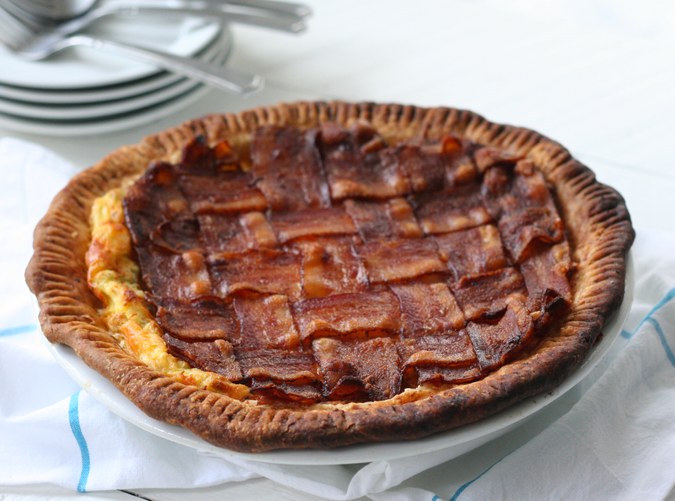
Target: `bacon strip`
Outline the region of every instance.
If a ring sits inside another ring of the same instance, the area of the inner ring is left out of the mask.
[[[156,315],[157,322],[163,330],[173,336],[186,341],[199,341],[223,339],[237,346],[240,342],[241,332],[233,307],[213,299],[202,299],[189,303],[167,300],[156,301],[158,307]]]
[[[238,254],[219,254],[208,257],[208,268],[214,284],[214,289],[222,298],[241,290],[247,290],[260,293],[279,294],[284,294],[293,298],[300,298],[301,288],[301,256],[291,252],[281,252],[270,250],[261,250]]]
[[[302,282],[304,298],[318,298],[336,294],[341,294],[366,291],[369,287],[364,267],[358,258],[351,239],[347,237],[323,237],[298,240],[295,245],[302,253]]]
[[[341,126],[335,123],[324,123],[321,127],[319,145],[333,200],[340,200],[352,197],[389,198],[403,195],[409,192],[410,187],[407,178],[395,158],[390,155],[383,155],[382,150],[387,146],[372,127],[356,122],[348,132]]]
[[[241,346],[249,348],[269,348],[290,350],[297,349],[299,345],[299,337],[293,321],[287,296],[281,295],[263,295],[252,293],[241,293],[233,296],[233,304],[236,315],[241,325]]]
[[[456,231],[473,227],[490,222],[491,218],[483,201],[478,184],[471,184],[448,191],[417,195],[412,199],[416,214],[422,228],[426,234],[435,234]]]
[[[401,382],[401,375],[399,369],[399,359],[396,348],[396,344],[391,338],[378,338],[364,341],[360,340],[339,340],[327,338],[322,338],[314,341],[312,346],[319,363],[325,386],[325,394],[329,399],[336,400],[347,398],[352,399],[362,392],[366,394],[369,400],[379,401],[392,397],[400,392]]]
[[[279,247],[279,243],[271,226],[262,212],[252,211],[240,216],[240,223],[248,240],[248,247],[251,249],[271,249]]]
[[[454,281],[466,276],[476,275],[504,268],[508,265],[500,234],[495,225],[483,225],[475,228],[439,235],[433,237],[439,249],[440,256],[453,273]]]
[[[465,277],[451,286],[452,290],[467,319],[472,320],[493,320],[503,312],[511,296],[524,300],[526,291],[523,278],[518,271],[513,268],[505,268],[497,271],[474,276]]]
[[[425,239],[408,239],[404,240],[382,240],[372,241],[356,249],[365,265],[370,283],[379,283],[414,278],[428,273],[447,272],[447,268],[441,260],[437,248],[433,241]]]
[[[250,390],[252,394],[274,400],[288,400],[302,404],[309,404],[319,402],[322,398],[322,392],[315,386],[309,384],[303,385],[294,384],[264,380],[252,379],[250,383]]]
[[[185,361],[193,367],[206,371],[213,372],[222,376],[233,382],[241,381],[243,379],[239,364],[235,358],[232,345],[227,341],[220,339],[214,341],[198,342],[187,342],[179,339],[168,334],[164,334],[163,338],[170,354]]]
[[[195,219],[189,208],[189,203],[177,187],[172,165],[162,162],[151,165],[137,181],[130,187],[123,201],[126,222],[134,244],[140,247],[148,246],[151,242],[151,235],[159,230],[162,225],[174,219],[183,220],[190,220]],[[188,239],[184,245],[191,248],[197,246],[193,233],[187,233]],[[161,236],[161,230],[157,237]],[[169,231],[170,227],[164,230]]]
[[[391,334],[398,333],[400,329],[400,310],[397,298],[390,291],[344,294],[312,299],[307,299],[293,305],[293,312],[303,343],[312,337],[325,336],[338,336],[375,334],[385,332]]]
[[[562,241],[564,237],[564,228],[561,220],[556,213],[547,208],[537,207],[528,207],[501,217],[499,227],[505,246],[508,250],[514,262],[519,263],[526,258],[535,243],[539,242],[552,244]]]
[[[253,211],[240,215],[210,214],[199,214],[198,219],[204,245],[209,254],[230,253],[241,253],[250,250],[278,248],[279,244],[271,227],[263,213]]]
[[[236,354],[244,377],[254,379],[288,383],[296,385],[304,385],[320,381],[317,363],[312,353],[287,350],[283,349],[236,349]]]
[[[170,253],[152,244],[146,247],[138,247],[136,251],[142,271],[143,280],[149,287],[154,297],[161,298],[172,298],[183,301],[190,301],[211,293],[211,282],[201,253],[194,251],[188,251],[182,254]]]
[[[398,345],[398,351],[401,357],[402,366],[467,366],[476,362],[476,355],[470,340],[465,331],[454,331],[442,335],[426,336],[402,340]]]
[[[517,161],[523,158],[523,156],[505,151],[489,147],[480,147],[474,153],[474,160],[479,173],[483,174],[488,168],[496,166],[504,166],[512,168]]]
[[[521,160],[517,163],[512,177],[510,181],[509,191],[501,193],[498,199],[499,209],[502,214],[508,214],[529,207],[536,207],[548,209],[553,214],[557,214],[557,210],[550,191],[547,185],[543,175],[540,171],[536,170],[531,160]]]
[[[472,147],[455,135],[448,134],[441,141],[432,143],[416,140],[410,141],[394,149],[394,156],[409,178],[413,192],[418,193],[456,187],[473,182],[476,178],[476,169],[470,154]]]
[[[293,212],[273,213],[271,217],[271,223],[280,242],[285,243],[300,237],[313,236],[351,234],[356,233],[356,228],[352,220],[343,207],[333,207],[325,209],[309,209]]]
[[[211,174],[200,174],[184,171],[177,177],[181,189],[189,200],[192,211],[197,214],[214,212],[227,214],[244,212],[252,210],[264,211],[268,204],[266,199],[261,191],[253,186],[255,179],[251,173],[237,170],[222,172],[215,172]]]
[[[451,155],[444,155],[440,144],[432,145],[424,145],[409,143],[400,146],[394,149],[393,155],[410,180],[412,191],[416,193],[434,190],[443,187],[445,178],[446,166],[450,164],[453,160]],[[456,152],[461,154],[461,144]]]
[[[330,206],[330,194],[321,165],[321,161],[316,142],[316,129],[304,132],[294,128],[271,125],[257,128],[253,134],[251,142],[252,171],[258,179],[257,185],[269,201],[271,210],[280,211],[292,211],[308,208],[325,208]]]
[[[198,220],[204,245],[208,254],[225,253],[236,253],[245,252],[249,247],[249,242],[239,222],[239,218],[235,215],[215,214],[199,214]]]
[[[420,282],[409,282],[411,283],[391,284],[389,286],[399,299],[401,310],[402,332],[404,336],[413,338],[435,334],[449,332],[463,328],[465,324],[464,315],[446,284],[442,283],[429,284]]]
[[[354,222],[362,239],[366,241],[383,238],[419,238],[423,237],[423,233],[414,215],[412,208],[405,198],[395,198],[384,202],[372,202],[349,199],[344,202],[345,209]]]
[[[530,340],[534,332],[532,319],[522,302],[516,300],[509,302],[506,312],[499,322],[494,325],[487,324],[469,323],[467,330],[474,348],[481,368],[484,372],[493,371],[517,355]]]
[[[439,384],[461,383],[476,380],[482,375],[475,352],[466,331],[461,331],[441,336],[429,336],[413,339],[406,339],[398,344],[398,350],[404,370],[414,369],[417,377],[416,384],[428,383]]]
[[[171,219],[163,222],[155,229],[149,235],[151,242],[155,245],[171,252],[180,253],[193,249],[197,249],[201,247],[199,236],[199,225],[196,218],[187,216]]]
[[[520,270],[525,281],[530,298],[535,304],[534,308],[541,309],[545,312],[550,309],[556,300],[562,299],[569,304],[572,299],[572,293],[568,277],[574,270],[574,265],[570,257],[568,243],[565,241],[553,246],[540,246],[537,252],[533,253],[521,263]]]

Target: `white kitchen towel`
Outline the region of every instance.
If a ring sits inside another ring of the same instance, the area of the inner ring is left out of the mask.
[[[147,433],[121,419],[79,389],[52,358],[41,339],[32,307],[32,299],[22,277],[31,252],[32,230],[51,199],[76,169],[38,146],[12,139],[1,139],[0,144],[0,184],[7,195],[0,202],[0,362],[0,485],[51,483],[82,491],[152,488],[191,488],[262,477],[330,499],[352,499],[364,496],[377,500],[413,500],[454,499],[484,499],[488,497],[515,499],[570,498],[662,499],[672,488],[675,477],[675,328],[675,261],[675,235],[658,232],[640,232],[633,251],[636,267],[636,297],[622,341],[626,346],[607,371],[568,413],[535,438],[478,475],[467,470],[464,485],[448,493],[440,479],[434,486],[399,484],[416,474],[433,467],[441,473],[449,456],[442,451],[407,460],[382,461],[355,466],[283,466],[207,455]],[[447,462],[456,479],[461,460]]]

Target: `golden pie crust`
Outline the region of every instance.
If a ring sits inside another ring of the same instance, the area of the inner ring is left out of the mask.
[[[414,439],[481,419],[516,402],[557,386],[582,362],[623,299],[627,252],[635,236],[624,201],[616,191],[597,182],[592,172],[577,161],[558,144],[530,130],[494,124],[473,113],[461,110],[394,105],[303,102],[256,109],[238,114],[211,115],[149,137],[137,145],[118,149],[93,167],[75,177],[57,197],[35,231],[34,254],[26,273],[27,284],[39,299],[41,328],[50,342],[68,344],[91,367],[113,382],[130,400],[151,417],[186,428],[215,445],[239,451],[255,452],[284,448],[326,448],[362,442]],[[121,347],[102,315],[102,303],[89,289],[86,255],[92,241],[90,217],[94,201],[114,189],[127,186],[156,161],[178,162],[183,147],[201,134],[211,146],[225,139],[241,157],[247,158],[252,132],[260,126],[273,124],[308,129],[330,121],[348,126],[359,120],[368,120],[389,145],[420,137],[438,140],[449,133],[528,159],[543,174],[555,198],[577,268],[571,279],[572,301],[564,317],[533,350],[479,380],[462,384],[438,386],[424,384],[384,400],[304,406],[286,402],[246,400],[236,386],[202,379],[197,387],[189,377],[173,377],[150,367]]]

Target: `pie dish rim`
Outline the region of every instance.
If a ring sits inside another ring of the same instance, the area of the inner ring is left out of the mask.
[[[626,254],[634,235],[624,201],[616,191],[597,182],[590,170],[572,158],[569,152],[553,141],[530,130],[491,123],[475,113],[447,108],[419,108],[412,106],[313,102],[264,107],[238,114],[212,115],[194,120],[145,139],[139,145],[120,148],[93,167],[74,178],[55,199],[47,215],[36,229],[35,254],[27,271],[27,280],[41,305],[40,322],[48,340],[69,344],[86,363],[102,373],[150,416],[186,427],[216,445],[242,451],[261,451],[279,448],[326,448],[367,441],[412,439],[478,420],[523,399],[555,387],[583,361],[610,315],[620,306],[624,290]],[[575,298],[575,306],[556,336],[546,339],[531,355],[506,366],[478,381],[398,405],[385,401],[353,406],[350,410],[339,409],[306,413],[247,405],[221,395],[181,384],[144,366],[121,350],[98,317],[96,300],[86,286],[86,267],[80,258],[87,248],[88,204],[128,176],[137,174],[152,161],[170,159],[190,139],[202,133],[211,142],[224,136],[237,143],[257,125],[275,123],[305,126],[330,119],[346,124],[358,118],[370,119],[382,134],[406,135],[460,132],[476,142],[526,153],[542,170],[547,180],[553,184],[562,209],[562,216],[575,242],[575,254],[598,257],[590,267],[585,256],[581,279],[585,285]],[[582,223],[569,226],[570,212],[582,217]],[[581,301],[586,308],[575,307]]]

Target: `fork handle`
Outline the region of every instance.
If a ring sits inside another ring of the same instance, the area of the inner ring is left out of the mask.
[[[289,15],[303,17],[307,17],[312,14],[309,6],[303,4],[272,0],[227,0],[228,4],[257,9]]]
[[[257,75],[250,75],[231,68],[224,68],[214,64],[191,58],[179,56],[146,48],[142,48],[114,41],[82,35],[76,35],[64,40],[63,48],[75,45],[82,45],[113,54],[119,55],[157,66],[163,69],[176,73],[241,96],[245,96],[262,88],[264,84],[263,78]]]

